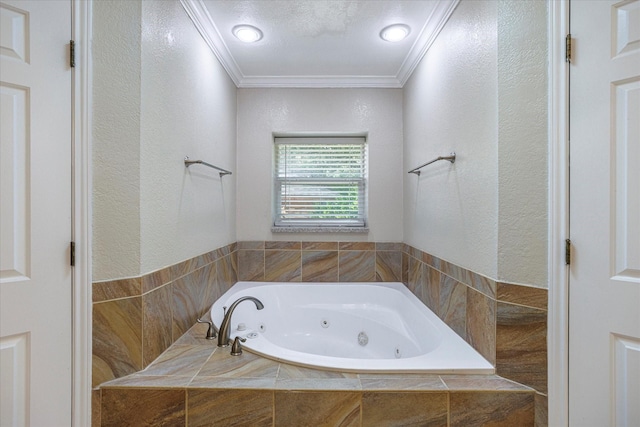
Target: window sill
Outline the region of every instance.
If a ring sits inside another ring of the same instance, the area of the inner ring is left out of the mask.
[[[369,227],[350,227],[346,226],[340,227],[329,227],[299,226],[295,226],[281,227],[273,226],[271,228],[271,232],[276,233],[343,233],[364,234],[369,232]]]

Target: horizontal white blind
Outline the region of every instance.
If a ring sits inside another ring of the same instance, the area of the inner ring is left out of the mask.
[[[354,138],[342,138],[275,138],[275,145],[275,226],[364,226],[366,222],[366,193],[365,189],[366,175],[366,147],[364,137]]]

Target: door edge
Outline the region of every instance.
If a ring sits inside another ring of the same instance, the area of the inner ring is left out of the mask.
[[[568,318],[569,313],[568,296],[568,267],[565,263],[565,239],[569,239],[569,152],[568,148],[569,76],[569,66],[565,59],[565,38],[569,31],[569,0],[547,0],[549,21],[548,26],[549,84],[548,88],[549,146],[549,193],[548,216],[549,220],[548,257],[548,282],[549,286],[548,327],[548,425],[565,426],[569,425],[568,380],[569,361],[568,356]]]
[[[92,329],[91,304],[92,299],[91,234],[91,190],[92,186],[91,173],[92,68],[91,63],[92,1],[82,0],[71,0],[72,18],[71,36],[75,43],[75,66],[72,70],[72,183],[72,238],[75,243],[75,264],[72,275],[73,310],[72,319],[72,398],[71,418],[73,426],[91,426]]]

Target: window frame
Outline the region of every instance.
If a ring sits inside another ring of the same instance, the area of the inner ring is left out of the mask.
[[[272,178],[273,178],[273,213],[272,217],[273,231],[297,231],[297,229],[305,229],[302,231],[332,231],[331,229],[342,231],[368,232],[368,145],[366,135],[335,135],[327,136],[323,135],[287,136],[274,135]],[[302,219],[283,218],[281,213],[282,207],[282,186],[292,182],[304,182],[308,183],[319,182],[334,182],[338,184],[350,184],[357,183],[358,207],[357,218],[349,219],[340,218]],[[359,165],[362,171],[360,177],[338,178],[318,177],[290,178],[279,176],[278,163],[279,149],[280,145],[360,145],[362,154]]]

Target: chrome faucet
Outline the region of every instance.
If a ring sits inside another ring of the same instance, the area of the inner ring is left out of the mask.
[[[249,296],[245,296],[240,298],[233,303],[225,313],[223,320],[219,329],[218,338],[218,347],[225,347],[229,345],[230,339],[229,337],[230,333],[230,323],[233,312],[238,304],[246,300],[250,300],[254,302],[258,310],[262,310],[264,306],[257,298]]]

